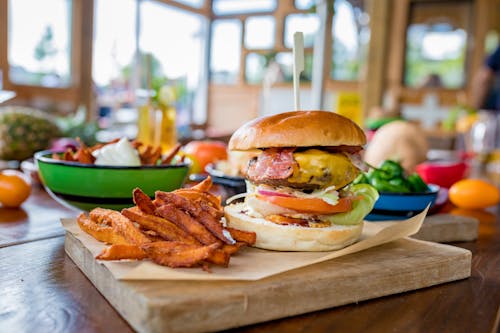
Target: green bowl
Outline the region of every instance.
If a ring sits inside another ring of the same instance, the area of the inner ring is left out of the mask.
[[[133,189],[137,187],[153,198],[156,190],[170,191],[180,188],[183,184],[187,176],[189,168],[188,164],[129,167],[107,166],[99,166],[74,162],[61,161],[51,158],[52,151],[42,151],[35,154],[35,159],[37,163],[41,180],[46,190],[55,200],[68,207],[88,211],[97,207],[119,210],[124,208],[133,206],[132,193]]]

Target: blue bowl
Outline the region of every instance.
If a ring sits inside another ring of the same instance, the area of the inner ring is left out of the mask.
[[[379,198],[376,202],[373,209],[365,219],[371,221],[394,220],[401,220],[409,218],[423,211],[429,204],[434,205],[439,191],[439,186],[433,184],[429,184],[429,192],[413,193],[403,193],[379,192]]]

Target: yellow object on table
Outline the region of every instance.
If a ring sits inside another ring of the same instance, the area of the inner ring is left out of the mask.
[[[163,154],[169,151],[177,144],[176,117],[176,107],[168,106],[169,107],[161,106],[157,108],[147,104],[140,107],[138,111],[138,129],[137,140],[145,144],[156,146],[161,146]]]
[[[361,98],[358,92],[339,92],[337,97],[336,110],[335,112],[352,120],[361,127],[363,127],[363,113],[361,105]]]

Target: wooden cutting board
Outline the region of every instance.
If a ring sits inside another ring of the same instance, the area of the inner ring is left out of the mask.
[[[465,241],[472,241],[477,239],[479,222],[477,219],[470,217],[447,214],[437,214],[435,215],[427,216],[418,233],[412,236],[414,238],[429,241],[443,243]]]
[[[466,241],[472,241],[477,239],[479,222],[477,219],[470,217],[447,214],[434,214],[426,217],[418,233],[411,237],[422,240],[443,243]],[[374,223],[384,225],[390,225],[400,222],[371,222]]]
[[[451,246],[412,239],[404,239],[321,263],[290,271],[257,281],[128,281],[116,280],[105,266],[98,263],[80,241],[70,234],[66,234],[65,248],[66,252],[103,295],[132,327],[139,332],[194,332],[222,330],[304,313],[417,289],[469,277],[471,269],[471,251]]]

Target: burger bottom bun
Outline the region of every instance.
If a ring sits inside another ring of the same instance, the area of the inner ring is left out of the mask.
[[[242,230],[256,233],[256,242],[254,246],[259,248],[272,250],[285,251],[327,251],[341,249],[357,241],[362,231],[363,221],[356,225],[345,226],[341,225],[334,225],[324,228],[315,228],[275,224],[264,219],[250,216],[241,212],[247,209],[245,203],[239,203],[225,207],[225,215],[228,226]]]

